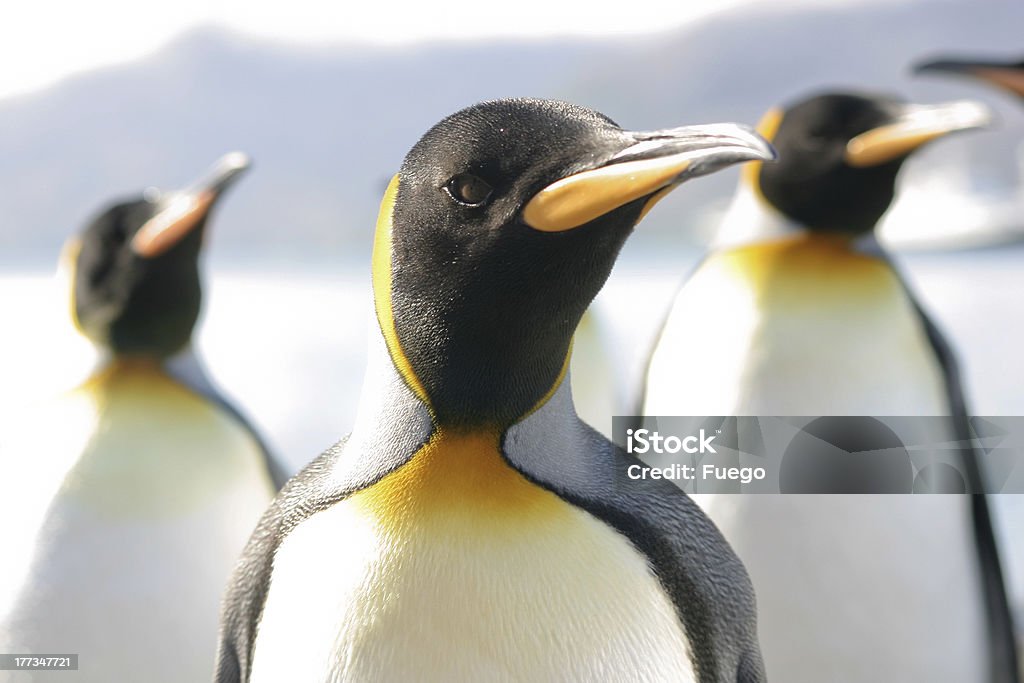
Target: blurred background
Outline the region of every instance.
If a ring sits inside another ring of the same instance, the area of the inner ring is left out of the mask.
[[[718,121],[756,122],[767,108],[818,88],[836,86],[891,91],[922,102],[974,97],[991,105],[999,117],[992,129],[943,141],[912,159],[901,177],[901,196],[882,233],[925,304],[961,354],[969,399],[978,415],[1024,415],[1022,337],[1024,330],[1024,103],[974,82],[909,76],[910,63],[936,53],[959,52],[1009,58],[1023,54],[1024,3],[1019,0],[689,0],[633,0],[619,11],[530,0],[503,3],[445,2],[354,6],[294,0],[274,11],[245,2],[186,0],[149,5],[121,0],[94,0],[89,3],[24,3],[5,9],[0,34],[0,415],[8,415],[80,377],[86,353],[69,340],[66,294],[52,279],[62,242],[108,203],[151,185],[171,189],[188,183],[221,154],[237,148],[253,156],[255,167],[216,211],[207,240],[205,307],[198,344],[214,378],[245,410],[291,468],[296,470],[350,429],[362,376],[370,307],[369,254],[379,198],[405,153],[427,128],[446,114],[482,99],[520,95],[566,99],[600,110],[628,128],[645,129]],[[612,392],[589,413],[597,423],[629,408],[648,348],[677,285],[695,263],[726,208],[738,178],[735,169],[684,187],[657,206],[630,242],[595,306],[587,357],[575,370],[585,392]],[[1016,594],[1024,596],[1024,532],[1010,521],[1024,517],[1017,499],[1002,495],[1000,505]]]

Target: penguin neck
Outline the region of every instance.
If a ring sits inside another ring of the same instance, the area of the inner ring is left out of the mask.
[[[532,344],[530,353],[503,350],[501,344],[508,341],[497,331],[472,335],[477,344],[464,342],[467,329],[460,329],[451,335],[441,333],[430,347],[431,356],[424,354],[421,347],[417,355],[407,356],[396,335],[391,344],[386,343],[392,372],[397,373],[429,412],[434,425],[449,432],[484,432],[500,434],[545,404],[563,382],[569,366],[571,355],[571,339],[561,344],[546,344],[536,337],[525,344]],[[529,368],[520,368],[518,362],[524,355],[528,357],[544,357],[557,362],[535,363]],[[427,359],[436,364],[427,375],[421,375],[417,370]]]
[[[375,481],[384,472],[397,469],[440,432],[457,437],[486,436],[511,457],[512,451],[538,455],[552,453],[548,447],[522,448],[523,443],[544,444],[549,438],[556,444],[576,444],[573,434],[588,429],[576,416],[566,371],[532,410],[509,426],[487,425],[472,427],[438,424],[429,403],[405,377],[392,358],[385,340],[375,325],[370,337],[367,369],[354,426],[345,446],[346,457],[337,460],[335,477],[349,485]],[[533,469],[542,470],[548,467],[571,467],[573,456],[560,452],[555,463],[534,462]],[[508,448],[509,441],[520,445],[513,449]]]
[[[801,241],[831,243],[837,246],[846,245],[853,251],[879,255],[882,251],[873,229],[857,235],[822,231],[797,221],[770,205],[757,188],[744,180],[739,187],[712,244],[712,250],[721,251],[761,244]]]
[[[447,335],[437,342],[429,356],[421,351],[414,359],[414,372],[423,362],[430,362],[429,372],[420,376],[437,425],[450,429],[468,429],[500,432],[532,412],[546,401],[562,381],[569,363],[569,339],[560,344],[538,333],[530,338],[517,338],[511,330],[505,336],[499,328],[474,334],[475,343],[464,339],[452,340]],[[466,329],[459,329],[456,334],[465,335]],[[503,348],[504,344],[518,348]]]
[[[380,336],[390,359],[391,371],[396,373],[428,411],[436,425],[457,430],[488,430],[499,433],[529,413],[555,389],[566,372],[573,329],[584,311],[552,314],[551,308],[535,304],[544,293],[516,291],[503,298],[490,291],[460,298],[450,282],[427,281],[422,277],[406,277],[402,286],[394,284],[392,270],[391,224],[388,218],[379,223],[375,239],[373,273],[374,308]]]
[[[757,188],[745,181],[741,182],[712,244],[713,250],[724,250],[758,243],[784,240],[810,233],[809,229],[779,211],[770,205]]]
[[[148,374],[157,373],[165,375],[188,387],[198,390],[204,390],[211,386],[205,367],[190,343],[171,356],[163,357],[146,354],[128,354],[114,352],[108,349],[97,347],[97,355],[90,375],[94,377],[116,374]]]

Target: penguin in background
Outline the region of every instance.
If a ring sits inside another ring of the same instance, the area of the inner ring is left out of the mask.
[[[952,416],[949,432],[935,442],[970,439],[966,408],[954,354],[875,239],[872,231],[892,201],[901,164],[919,147],[948,134],[986,124],[988,111],[972,101],[923,106],[873,94],[833,92],[814,95],[767,114],[758,130],[777,147],[778,164],[752,164],[743,169],[740,190],[712,250],[679,290],[649,362],[643,409],[645,415],[835,416],[894,415]],[[1012,628],[985,496],[825,495],[708,495],[695,496],[747,566],[759,597],[759,630],[766,666],[773,676],[788,682],[943,681],[1017,681]],[[983,491],[977,460],[967,452],[963,464],[971,491]],[[693,334],[691,320],[700,320],[704,334]]]
[[[742,161],[771,158],[771,148],[748,129],[732,124],[687,127],[645,133],[625,131],[601,114],[568,103],[513,98],[477,104],[445,118],[416,142],[384,196],[376,228],[372,272],[377,326],[371,331],[370,359],[354,431],[292,479],[273,502],[245,549],[224,601],[216,682],[316,681],[621,680],[726,682],[765,681],[756,639],[754,596],[742,566],[713,526],[681,490],[665,480],[629,479],[629,467],[640,465],[576,417],[567,376],[571,338],[585,309],[604,282],[625,239],[652,204],[683,181]]]
[[[85,383],[36,411],[2,437],[5,465],[20,463],[3,484],[5,538],[15,538],[6,561],[5,578],[17,586],[0,607],[0,651],[11,653],[79,653],[81,668],[72,676],[79,681],[141,680],[166,682],[207,679],[214,656],[219,596],[242,546],[283,478],[258,435],[206,376],[191,343],[202,295],[198,261],[210,214],[222,195],[250,167],[247,157],[236,152],[221,159],[206,178],[180,192],[155,192],[114,204],[97,216],[65,251],[71,287],[70,311],[76,327],[98,348],[98,362]],[[68,672],[3,672],[14,681],[66,680]]]
[[[996,60],[962,56],[958,57],[942,57],[923,61],[914,67],[914,73],[926,75],[949,75],[967,77],[999,88],[1017,97],[1020,103],[1024,104],[1024,61]],[[1024,548],[1012,542],[1005,547],[1008,552],[1004,557],[1011,579],[1009,583],[1017,589],[1011,590],[1016,607],[1018,642],[1018,653],[1024,652],[1024,577]],[[1010,537],[1024,525],[1024,495],[1002,495],[995,502],[995,516],[1002,519],[1002,525]]]
[[[914,72],[918,74],[946,74],[970,77],[1000,88],[1024,101],[1024,61],[994,60],[966,57],[941,57],[921,62],[914,67]]]

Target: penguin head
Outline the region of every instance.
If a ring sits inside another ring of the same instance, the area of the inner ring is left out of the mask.
[[[955,131],[981,126],[989,121],[988,110],[979,104],[967,101],[930,105],[910,104],[889,96],[841,92],[813,95],[781,110],[772,110],[764,118],[759,129],[771,140],[779,155],[778,163],[750,169],[747,181],[753,183],[760,195],[770,206],[809,231],[854,236],[870,232],[888,208],[894,196],[897,175],[904,161],[926,143]]]
[[[73,314],[77,326],[91,341],[117,355],[136,355],[163,358],[172,355],[187,345],[200,310],[201,292],[198,262],[206,223],[213,207],[226,189],[249,167],[248,157],[234,152],[222,158],[204,179],[181,191],[164,193],[151,189],[141,196],[114,204],[93,220],[78,237],[72,282]]]
[[[958,57],[930,59],[914,66],[914,73],[944,73],[972,77],[1004,89],[1024,100],[1024,60],[1016,61],[1005,61]]]
[[[529,412],[558,383],[567,364],[570,339],[584,311],[607,278],[621,246],[643,214],[663,195],[684,181],[742,161],[773,158],[771,147],[747,128],[733,124],[688,127],[643,133],[626,131],[602,114],[566,103],[527,99],[489,101],[465,109],[439,122],[412,148],[386,193],[378,223],[374,260],[374,287],[378,319],[396,366],[439,423],[471,426],[511,424]]]

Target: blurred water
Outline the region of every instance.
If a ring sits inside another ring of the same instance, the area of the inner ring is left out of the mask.
[[[207,283],[205,311],[198,334],[198,347],[216,381],[251,416],[280,455],[295,471],[351,428],[362,377],[371,307],[368,271],[365,265],[332,268],[328,265],[250,269],[213,263]],[[980,251],[901,255],[898,260],[923,302],[961,354],[968,392],[976,415],[1024,415],[1024,362],[1021,358],[1021,337],[1024,333],[1024,247]],[[66,299],[47,268],[0,275],[0,418],[15,415],[20,407],[68,385],[88,367],[89,347],[76,339],[67,322]],[[675,255],[674,261],[628,249],[593,307],[601,348],[587,355],[591,359],[615,359],[605,371],[620,385],[613,402],[626,414],[654,335],[679,282],[700,258],[697,250]],[[1001,496],[998,501],[1005,547],[1010,551],[1014,587],[1024,601],[1024,496]],[[594,340],[577,339],[577,346]]]

